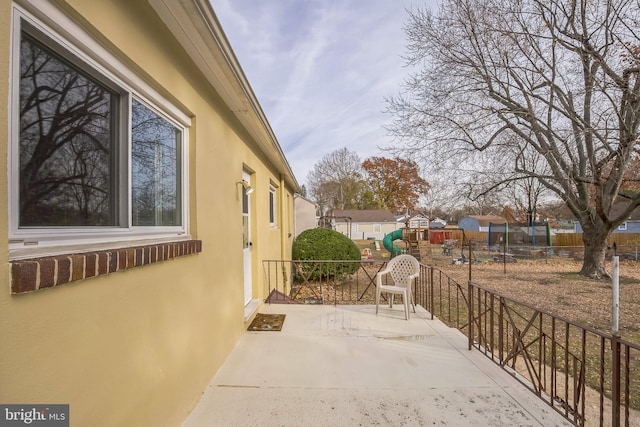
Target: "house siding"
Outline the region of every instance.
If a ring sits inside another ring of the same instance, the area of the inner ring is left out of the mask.
[[[480,226],[478,221],[474,218],[468,217],[463,217],[458,223],[458,227],[461,229],[472,231],[480,231]]]
[[[188,162],[190,234],[194,251],[182,256],[158,259],[158,250],[140,248],[140,265],[133,254],[134,268],[120,268],[120,257],[103,257],[116,262],[100,267],[100,255],[65,254],[59,260],[35,259],[21,270],[6,249],[0,251],[0,303],[0,401],[4,403],[65,403],[71,406],[70,426],[180,426],[245,330],[244,313],[241,200],[238,184],[243,169],[250,170],[254,189],[251,206],[253,239],[252,278],[254,298],[266,298],[266,283],[260,269],[262,259],[277,259],[290,252],[293,227],[293,195],[298,188],[283,176],[283,166],[272,163],[184,51],[148,2],[121,0],[104,1],[60,0],[55,3],[84,26],[86,32],[102,43],[140,76],[190,117]],[[10,64],[5,60],[0,66],[0,158],[8,159],[8,88]],[[1,0],[0,5],[0,58],[10,58],[11,24],[11,1]],[[23,293],[11,293],[13,267],[28,275],[40,270],[38,289]],[[271,183],[278,183],[277,227],[269,227],[268,191]],[[7,160],[0,162],[0,200],[8,200]],[[8,243],[8,211],[0,210],[0,241]],[[67,283],[53,283],[54,279],[68,275]],[[74,265],[82,265],[83,276],[79,275]],[[47,273],[54,267],[58,273]]]
[[[348,223],[338,223],[335,230],[347,236],[349,236],[354,240],[379,239],[379,240],[383,239],[385,235],[402,227],[404,224],[394,223],[352,223],[351,225],[352,229],[350,234]],[[374,232],[374,225],[380,225],[380,232]]]
[[[640,221],[627,221],[627,226],[625,231],[623,232],[630,233],[640,233]],[[624,231],[618,230],[615,231],[618,232],[622,232]]]
[[[458,227],[465,230],[473,231],[488,232],[491,223],[498,224],[504,224],[506,221],[502,217],[494,216],[468,216],[461,219],[458,223]]]
[[[617,227],[613,230],[613,234],[619,234],[640,233],[640,221],[632,220],[628,220],[630,221],[626,221],[626,229],[622,230]],[[580,222],[576,221],[574,224],[574,233],[584,233]]]
[[[303,197],[296,195],[295,198],[295,237],[307,229],[312,229],[317,226],[316,211],[316,205]]]

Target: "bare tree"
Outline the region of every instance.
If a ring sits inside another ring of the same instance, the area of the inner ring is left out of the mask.
[[[506,192],[509,202],[513,207],[515,216],[519,222],[533,223],[538,220],[538,206],[549,199],[550,191],[545,187],[541,181],[534,176],[529,175],[511,182],[507,184]],[[536,170],[539,175],[549,175],[548,166],[540,154],[532,149],[527,152],[522,154],[522,161],[528,164],[527,168],[531,170]]]
[[[320,211],[323,215],[334,209],[348,209],[357,208],[364,184],[360,157],[355,152],[351,152],[345,147],[324,156],[314,167],[307,178],[309,193],[319,207]]]
[[[638,54],[640,10],[637,0],[443,0],[437,14],[424,9],[410,12],[406,30],[408,38],[408,63],[420,69],[407,81],[405,93],[388,100],[388,109],[396,116],[391,131],[403,141],[406,153],[446,153],[445,162],[453,168],[458,161],[469,164],[477,152],[493,155],[498,163],[509,165],[509,173],[499,179],[504,183],[531,177],[561,198],[582,224],[585,253],[581,274],[597,278],[608,276],[604,263],[608,236],[640,203],[640,192],[621,194],[620,190],[638,146],[638,127],[640,123],[640,58]],[[523,155],[530,150],[537,152],[546,164],[543,169],[531,167]]]
[[[538,220],[538,208],[541,196],[544,192],[545,188],[538,180],[532,177],[529,177],[524,179],[516,181],[509,189],[510,198],[516,219],[520,222],[532,223]]]

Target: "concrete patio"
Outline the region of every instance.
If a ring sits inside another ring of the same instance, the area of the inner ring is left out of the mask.
[[[264,306],[259,312],[287,314],[281,332],[246,332],[203,394],[201,400],[182,427],[229,426],[479,426],[568,426],[572,425],[507,373],[476,350],[468,351],[466,336],[436,320],[430,320],[429,314],[419,307],[407,323],[401,303],[390,310],[385,305],[376,317],[375,306],[321,306],[272,304]]]

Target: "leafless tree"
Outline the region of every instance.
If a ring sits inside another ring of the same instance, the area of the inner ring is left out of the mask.
[[[529,175],[508,183],[505,190],[507,202],[513,209],[518,222],[523,222],[530,223],[538,221],[538,208],[540,204],[549,201],[551,192],[543,183],[534,176]],[[522,161],[527,163],[527,169],[536,170],[539,175],[549,175],[548,166],[540,154],[532,149],[522,155]]]
[[[500,178],[503,183],[531,177],[562,199],[582,224],[585,253],[581,274],[597,278],[608,276],[604,265],[608,235],[640,204],[640,193],[621,195],[620,190],[638,147],[638,127],[640,123],[640,37],[639,33],[640,7],[636,0],[443,0],[437,13],[426,10],[410,11],[406,31],[408,39],[408,64],[419,70],[408,79],[404,93],[388,100],[388,109],[395,115],[390,129],[403,142],[403,151],[454,167],[457,162],[472,163],[475,153],[482,152],[494,156],[496,163],[509,165],[509,173]],[[545,168],[532,168],[523,155],[530,150],[537,152],[546,163]]]
[[[315,164],[307,179],[310,194],[319,207],[320,211],[323,215],[334,209],[349,209],[356,208],[364,186],[361,160],[357,153],[350,151],[345,147],[328,154]]]

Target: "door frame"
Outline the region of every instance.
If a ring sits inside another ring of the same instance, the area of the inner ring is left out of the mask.
[[[253,297],[252,263],[252,244],[251,203],[251,194],[246,194],[246,190],[244,186],[241,186],[242,204],[242,211],[243,255],[243,297],[245,306],[250,303]],[[251,175],[244,170],[241,178],[250,184]]]

